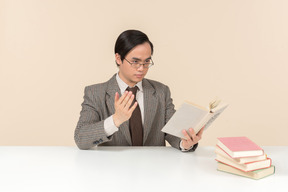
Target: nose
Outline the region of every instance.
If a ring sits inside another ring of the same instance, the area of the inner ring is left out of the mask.
[[[139,71],[143,71],[144,69],[144,65],[140,65],[140,67],[136,69]]]

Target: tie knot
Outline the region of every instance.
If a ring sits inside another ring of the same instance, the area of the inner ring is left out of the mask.
[[[129,87],[125,90],[129,91],[133,91],[132,92],[136,97],[136,95],[138,88],[137,86],[131,88]]]

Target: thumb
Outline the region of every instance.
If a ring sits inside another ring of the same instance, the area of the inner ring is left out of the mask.
[[[117,91],[115,94],[115,101],[116,103],[119,99],[119,93]]]

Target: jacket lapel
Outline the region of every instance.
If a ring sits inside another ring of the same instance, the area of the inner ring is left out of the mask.
[[[121,92],[116,80],[116,73],[108,82],[106,98],[106,104],[111,115],[115,113],[114,101],[115,97],[115,93],[118,92],[120,97],[121,97]],[[120,125],[119,130],[120,131],[122,132],[126,139],[129,144],[132,145],[132,143],[129,128],[129,121],[126,121]]]
[[[158,100],[155,94],[155,90],[151,85],[146,79],[143,79],[142,84],[143,88],[144,100],[144,123],[143,127],[144,131],[143,140],[143,145],[144,145],[151,130],[153,121],[155,117],[157,111],[158,105]]]

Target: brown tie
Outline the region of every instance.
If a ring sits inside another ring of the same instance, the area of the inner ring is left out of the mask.
[[[129,126],[132,142],[132,146],[143,146],[143,128],[142,123],[141,112],[139,106],[139,104],[137,104],[137,106],[133,112],[130,119],[129,120]],[[136,85],[135,87],[131,88],[129,88],[128,86],[127,91],[132,91],[133,95],[135,96],[134,99],[134,100],[131,106],[135,103],[136,99],[136,95],[138,88]]]

